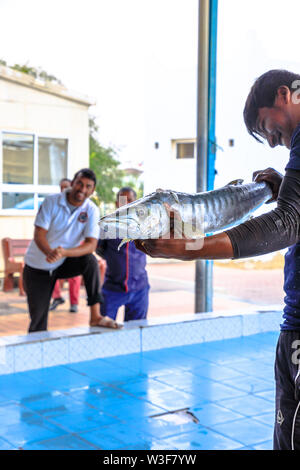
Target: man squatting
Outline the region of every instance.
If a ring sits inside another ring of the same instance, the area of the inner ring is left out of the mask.
[[[34,238],[31,243],[25,256],[24,279],[24,286],[27,296],[30,318],[29,332],[47,330],[48,311],[52,293],[57,279],[65,279],[80,275],[83,276],[90,308],[90,325],[113,328],[117,328],[118,324],[110,318],[100,314],[100,304],[102,300],[100,289],[100,274],[97,260],[93,253],[96,249],[99,236],[99,216],[98,207],[88,198],[93,194],[96,184],[96,177],[93,171],[86,168],[77,172],[72,180],[71,187],[65,191],[46,197],[39,210],[35,220]]]

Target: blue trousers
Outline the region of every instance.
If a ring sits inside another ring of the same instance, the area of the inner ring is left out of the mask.
[[[113,319],[116,318],[119,307],[125,305],[125,312],[124,321],[137,320],[146,318],[148,309],[149,301],[149,286],[141,290],[132,292],[117,292],[109,290],[102,288],[102,293],[104,301],[100,306],[101,311],[101,315],[105,316],[106,315]]]

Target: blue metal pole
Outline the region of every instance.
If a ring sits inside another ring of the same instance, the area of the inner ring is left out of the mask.
[[[209,101],[208,112],[208,140],[207,163],[207,190],[211,190],[214,188],[215,170],[216,145],[215,126],[216,104],[216,83],[217,61],[217,30],[218,0],[210,0],[210,17],[209,40],[209,63],[208,94]]]
[[[208,142],[207,157],[207,190],[211,190],[214,188],[215,172],[216,144],[215,127],[216,105],[216,79],[217,57],[217,30],[218,0],[210,0],[210,12],[209,43],[209,61],[208,96],[209,101],[208,112],[208,137],[207,144]],[[206,292],[206,311],[213,311],[213,261],[206,261],[206,283],[207,287]]]
[[[218,0],[199,0],[198,55],[198,93],[197,116],[197,192],[213,189],[215,173],[215,107],[216,85],[216,61],[217,31],[217,12]],[[212,261],[196,260],[195,285],[195,313],[208,311],[212,311],[213,289],[212,275],[213,269]]]

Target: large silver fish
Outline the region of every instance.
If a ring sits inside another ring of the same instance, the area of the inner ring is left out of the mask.
[[[256,183],[242,184],[244,180],[237,180],[219,189],[201,193],[191,194],[159,189],[153,193],[119,208],[113,213],[106,215],[100,219],[100,239],[122,239],[124,243],[129,240],[140,239],[152,239],[168,237],[170,230],[170,210],[174,212],[173,227],[175,237],[180,238],[183,234],[188,238],[201,238],[208,234],[220,231],[247,220],[249,216],[273,195],[270,186],[265,183]]]

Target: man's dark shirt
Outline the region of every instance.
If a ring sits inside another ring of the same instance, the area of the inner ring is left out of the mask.
[[[295,330],[300,331],[300,213],[300,123],[292,134],[290,157],[289,161],[285,169],[286,173],[282,181],[278,197],[278,201],[276,209],[253,219],[230,230],[226,231],[232,243],[234,254],[234,258],[241,258],[260,255],[283,249],[289,247],[285,256],[284,281],[285,298],[284,321],[280,328],[283,330]]]
[[[107,266],[103,288],[109,290],[116,292],[131,292],[141,290],[148,286],[148,277],[146,269],[146,255],[136,248],[134,243],[128,242],[119,249],[118,248],[122,240],[120,239],[113,240],[99,240],[98,245],[96,250],[97,254],[104,258],[107,262]]]

